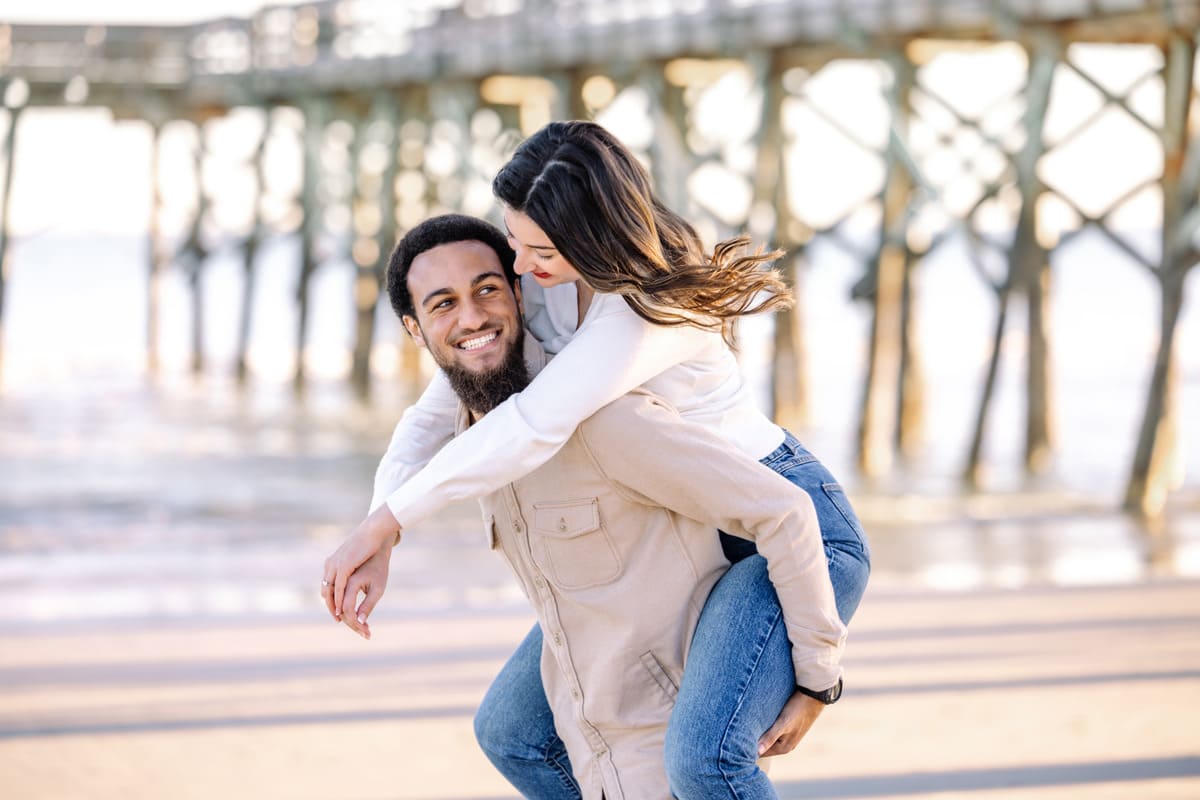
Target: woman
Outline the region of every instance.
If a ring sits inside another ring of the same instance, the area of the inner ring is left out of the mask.
[[[655,199],[648,176],[629,151],[600,126],[586,122],[553,122],[525,141],[493,181],[523,281],[527,326],[555,357],[530,385],[450,442],[456,398],[440,375],[400,423],[377,475],[373,511],[326,563],[324,592],[332,613],[341,618],[347,576],[381,547],[450,501],[484,495],[546,463],[580,423],[605,404],[641,385],[669,400],[684,416],[717,429],[731,443],[809,492],[817,509],[840,617],[848,622],[864,591],[870,559],[859,523],[832,477],[794,438],[755,410],[727,344],[730,323],[739,316],[780,306],[791,298],[777,276],[760,268],[771,256],[737,256],[745,240],[724,242],[706,259],[694,229]],[[698,625],[668,735],[667,767],[677,797],[775,797],[756,757],[787,752],[812,721],[796,711],[825,687],[796,687],[779,605],[761,557],[726,547],[733,566],[710,595]],[[538,666],[542,632],[535,626],[495,681],[475,720],[481,745],[498,769],[524,794],[534,797],[579,797],[542,691]]]

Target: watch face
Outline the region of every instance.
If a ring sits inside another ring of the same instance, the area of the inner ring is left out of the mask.
[[[843,683],[840,678],[837,684],[826,692],[826,697],[825,701],[827,704],[831,704],[837,701],[841,695],[843,687]]]

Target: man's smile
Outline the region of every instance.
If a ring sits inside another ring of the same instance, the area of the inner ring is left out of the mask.
[[[455,347],[462,350],[473,351],[481,349],[487,346],[496,340],[499,335],[499,331],[493,331],[468,338],[456,343]]]

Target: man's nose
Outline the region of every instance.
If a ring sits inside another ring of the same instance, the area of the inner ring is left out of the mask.
[[[488,321],[488,315],[483,307],[478,303],[472,300],[468,300],[460,305],[458,322],[460,327],[472,330],[483,326]]]

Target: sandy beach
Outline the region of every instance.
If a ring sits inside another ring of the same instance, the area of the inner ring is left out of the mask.
[[[9,627],[0,636],[0,780],[5,796],[25,800],[71,798],[508,798],[516,796],[487,763],[472,739],[471,715],[489,680],[532,620],[524,611],[403,613],[385,606],[367,643],[318,615]],[[771,773],[783,798],[1192,798],[1200,796],[1200,751],[1193,714],[1200,705],[1200,582],[1188,580],[1099,588],[996,590],[959,593],[884,587],[871,590],[855,623],[846,662],[848,686],[844,701],[828,710],[796,752],[773,761]]]
[[[367,506],[370,477],[390,419],[315,393],[304,404],[263,393],[240,399],[221,386],[77,392],[11,392],[0,398],[0,722],[0,796],[17,800],[208,798],[515,798],[473,742],[471,715],[491,679],[533,619],[501,560],[483,546],[475,506],[460,505],[408,535],[394,558],[389,589],[373,620],[374,638],[365,642],[329,619],[317,598],[320,565]],[[850,490],[871,535],[875,571],[847,644],[847,695],[826,713],[795,753],[774,760],[771,775],[784,798],[1192,798],[1200,796],[1200,748],[1194,717],[1200,701],[1200,503],[1189,489],[1180,495],[1163,527],[1148,532],[1093,497],[1033,486],[1019,492],[962,496]]]

